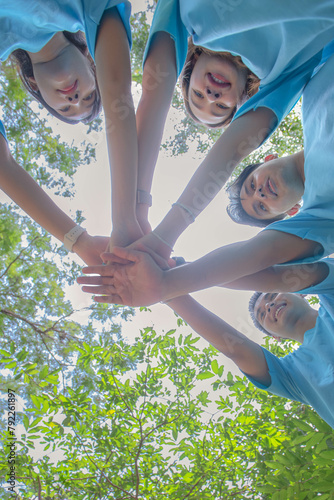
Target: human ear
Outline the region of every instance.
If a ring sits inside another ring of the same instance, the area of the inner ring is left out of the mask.
[[[292,216],[296,214],[297,214],[301,207],[302,206],[298,203],[296,204],[290,209],[286,212],[287,215]]]
[[[276,153],[272,154],[270,154],[265,157],[264,160],[265,163],[269,161],[271,161],[278,158],[278,154]]]
[[[32,90],[37,92],[39,89],[35,79],[33,78],[35,77],[28,77],[27,79]]]

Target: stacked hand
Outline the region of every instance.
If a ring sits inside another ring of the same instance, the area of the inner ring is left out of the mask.
[[[114,247],[112,253],[106,253],[102,254],[103,260],[109,264],[103,265],[95,265],[84,268],[83,271],[86,274],[93,274],[98,276],[84,276],[77,279],[79,284],[89,285],[82,288],[87,293],[97,294],[94,300],[98,302],[114,303],[131,306],[145,306],[153,304],[160,301],[163,295],[164,283],[164,276],[165,272],[159,267],[147,252]]]

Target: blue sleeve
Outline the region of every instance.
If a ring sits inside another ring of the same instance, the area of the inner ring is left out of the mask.
[[[274,113],[276,117],[276,122],[274,123],[265,140],[274,132],[281,122],[287,115],[295,105],[301,96],[304,88],[310,79],[315,68],[321,60],[321,52],[320,52],[295,71],[288,74],[283,74],[276,80],[259,88],[258,92],[242,105],[234,116],[233,121],[249,111],[254,110],[260,107],[265,107],[271,109]]]
[[[180,75],[186,59],[188,44],[188,33],[181,19],[180,15],[179,0],[159,0],[155,11],[148,39],[145,50],[143,61],[144,64],[154,36],[157,32],[165,32],[169,33],[175,44],[177,71],[177,76]]]
[[[130,3],[127,1],[116,5],[116,7],[121,18],[125,29],[127,33],[127,36],[130,48],[131,48],[132,44],[131,28],[130,19],[131,11],[131,7]]]
[[[109,11],[114,8],[116,8],[121,19],[123,25],[125,29],[130,48],[131,48],[132,43],[130,19],[131,11],[131,5],[129,1],[115,0],[101,0],[97,2],[93,0],[84,0],[84,28],[88,49],[94,60],[95,60],[95,51],[98,32],[102,17]]]
[[[311,263],[331,254],[334,252],[334,219],[324,219],[308,214],[302,211],[291,218],[275,222],[266,227],[264,230],[274,230],[290,234],[319,243],[322,247],[321,251],[313,256],[298,260],[299,261],[290,261],[289,264],[294,263]]]
[[[1,120],[0,121],[0,134],[3,135],[3,136],[7,142],[7,139],[5,129],[3,124]]]
[[[285,369],[284,362],[284,358],[279,358],[261,346],[268,366],[269,373],[271,378],[271,385],[266,386],[258,382],[246,374],[245,375],[250,381],[253,384],[260,389],[267,391],[273,394],[293,400],[308,404],[303,397],[293,379],[293,374],[289,373],[289,371]]]

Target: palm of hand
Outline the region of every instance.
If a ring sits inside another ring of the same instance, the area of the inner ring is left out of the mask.
[[[161,300],[163,279],[163,272],[146,253],[141,253],[138,258],[134,263],[123,265],[118,264],[114,265],[113,283],[116,295],[118,295],[120,303],[130,306],[146,306],[151,305]]]

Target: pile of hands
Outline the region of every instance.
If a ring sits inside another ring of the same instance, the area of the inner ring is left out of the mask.
[[[149,233],[143,235],[142,229],[125,234],[113,231],[110,238],[97,236],[93,237],[85,233],[79,238],[73,249],[89,266],[82,269],[85,276],[78,277],[77,281],[82,287],[83,291],[95,295],[94,299],[96,302],[120,304],[130,306],[147,306],[163,300],[164,294],[164,281],[165,273],[176,265],[175,260],[170,258],[171,248],[157,237],[148,224]],[[132,238],[133,242],[127,245],[126,244]]]

